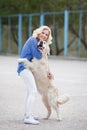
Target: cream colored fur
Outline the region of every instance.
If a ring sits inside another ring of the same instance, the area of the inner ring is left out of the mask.
[[[42,97],[43,102],[45,106],[47,109],[48,113],[46,119],[48,119],[50,117],[51,113],[51,108],[53,107],[55,110],[57,114],[57,119],[60,120],[62,119],[60,119],[59,110],[59,106],[65,103],[69,100],[69,96],[67,95],[59,96],[59,92],[58,87],[57,88],[54,82],[54,79],[50,79],[47,77],[47,73],[49,70],[48,61],[47,54],[42,56],[44,57],[40,60],[37,60],[35,57],[32,62],[29,62],[27,59],[23,58],[18,59],[18,62],[24,62],[25,66],[30,69],[31,69],[32,72],[35,78],[36,83],[37,87],[38,90]]]

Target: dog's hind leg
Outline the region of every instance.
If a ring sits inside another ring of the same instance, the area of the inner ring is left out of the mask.
[[[57,116],[57,120],[60,121],[62,120],[60,114],[60,110],[59,106],[54,110],[56,110]]]
[[[45,94],[45,96],[43,95],[42,99],[44,104],[47,109],[48,113],[46,118],[43,119],[48,119],[50,117],[51,113],[51,106],[49,105],[48,98]]]

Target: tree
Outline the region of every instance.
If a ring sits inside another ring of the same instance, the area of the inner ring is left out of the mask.
[[[53,12],[53,11],[57,12],[67,10],[71,10],[69,11],[76,10],[80,10],[87,9],[87,0],[71,0],[73,1],[67,0],[54,0],[56,1],[50,0],[19,0],[0,0],[0,15],[17,14],[29,14],[33,13],[48,12]],[[59,38],[58,35],[59,34],[58,29],[61,28],[62,30],[64,23],[63,18],[63,14],[62,16],[58,16],[55,20],[54,24],[52,25],[50,24],[50,20],[51,22],[54,18],[52,20],[52,16],[47,18],[45,18],[45,22],[46,20],[48,25],[49,24],[51,26],[53,26],[54,31],[55,43],[56,49],[56,53],[57,55],[61,53],[62,52],[64,48],[63,47],[60,49],[58,41]],[[78,30],[78,19],[73,18],[73,16],[74,15],[70,14],[71,19],[70,20],[69,30],[78,38],[79,37]],[[83,36],[80,38],[86,50],[87,48],[85,27],[86,25],[86,16],[84,13],[83,19],[83,23],[82,30]],[[18,46],[17,35],[17,30],[14,26],[18,21],[18,19],[13,19],[12,26],[11,30],[12,30],[13,37],[15,41],[15,42]],[[35,27],[38,25],[38,20],[34,19]],[[5,18],[3,21],[3,25],[6,24],[8,24],[8,20],[7,22]],[[72,39],[68,46],[69,48],[73,43],[73,39]],[[26,18],[24,21],[25,25],[25,28],[27,28],[26,20],[27,22]],[[26,31],[26,36],[27,34],[27,29]],[[54,15],[53,17],[55,17]]]
[[[0,0],[0,12],[1,16],[3,14],[15,14],[24,13],[22,14],[35,13],[41,12],[44,11],[42,12],[53,11],[58,11],[71,10],[86,9],[87,9],[87,0],[71,0],[73,1],[67,0],[58,0],[52,1],[54,0],[47,0],[49,1],[45,0],[14,0],[16,1],[12,0]]]

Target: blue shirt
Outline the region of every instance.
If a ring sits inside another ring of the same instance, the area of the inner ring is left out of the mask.
[[[42,54],[37,47],[38,41],[36,38],[32,37],[30,37],[26,42],[23,47],[20,55],[20,58],[26,58],[30,61],[32,61],[33,57],[38,58],[36,59],[41,59],[42,58]],[[18,63],[18,66],[17,71],[19,75],[21,71],[25,69],[24,64],[22,63]]]

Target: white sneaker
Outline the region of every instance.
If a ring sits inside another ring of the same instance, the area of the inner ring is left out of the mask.
[[[29,124],[38,125],[40,122],[36,120],[32,117],[28,118],[25,118],[24,121],[25,124]]]
[[[36,120],[39,120],[39,117],[38,116],[34,116],[32,117]]]
[[[31,116],[36,120],[39,120],[39,117],[35,115],[34,117],[33,113]],[[26,119],[26,114],[24,116]]]

